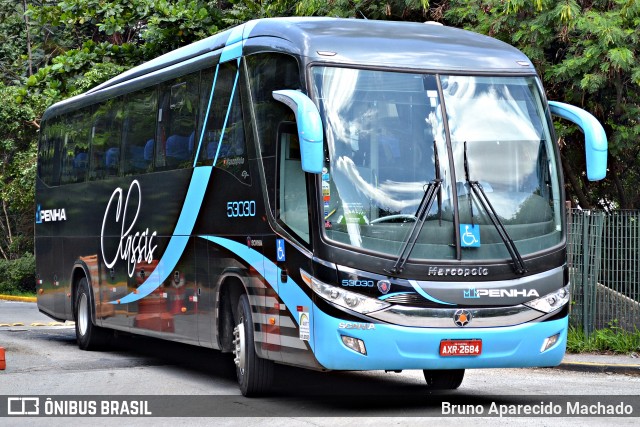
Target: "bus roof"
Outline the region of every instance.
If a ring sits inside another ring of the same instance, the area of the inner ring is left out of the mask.
[[[496,39],[468,31],[433,23],[421,23],[351,19],[323,18],[275,18],[259,21],[251,31],[251,37],[271,36],[290,40],[295,45],[301,47],[303,56],[323,61],[446,72],[503,72],[536,73],[529,59],[517,49]]]
[[[310,61],[330,62],[335,64],[358,65],[449,73],[535,74],[535,70],[529,59],[517,49],[501,41],[476,33],[432,23],[419,23],[314,17],[295,17],[291,18],[270,18],[251,21],[163,55],[131,69],[99,85],[83,94],[57,104],[45,117],[65,109],[79,99],[143,76],[224,48],[237,43],[244,44],[249,40],[263,37],[281,39],[296,48],[295,52]]]

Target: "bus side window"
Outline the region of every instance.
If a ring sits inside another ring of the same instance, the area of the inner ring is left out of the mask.
[[[237,71],[236,62],[222,64],[219,66],[218,75],[216,79],[216,85],[214,89],[214,95],[205,127],[205,131],[200,154],[201,160],[206,164],[211,165],[216,158],[220,159],[225,156],[229,146],[229,131],[233,132],[232,113],[230,110],[230,116],[227,122],[227,128],[223,129],[230,102],[232,102],[231,96]],[[223,136],[223,142],[219,141]]]
[[[199,93],[200,73],[196,72],[189,75],[178,78],[166,83],[161,86],[160,105],[158,112],[158,121],[155,151],[155,161],[156,169],[164,170],[188,167],[192,164],[196,140],[196,135],[199,101]]]
[[[268,53],[252,55],[246,57],[248,69],[249,84],[255,113],[255,124],[257,131],[260,153],[264,169],[266,185],[265,190],[267,194],[272,214],[275,218],[277,205],[275,197],[276,187],[276,149],[278,137],[278,127],[280,123],[291,120],[293,115],[291,110],[281,102],[275,100],[272,94],[273,90],[292,89],[300,89],[301,87],[298,62],[293,57],[283,54]]]
[[[63,120],[63,132],[61,152],[62,167],[61,174],[61,184],[67,184],[79,182],[84,182],[86,178],[88,167],[89,133],[89,109],[79,110],[76,114],[65,116]]]
[[[310,243],[309,222],[309,213],[305,174],[302,170],[300,148],[296,124],[292,122],[284,122],[279,126],[278,137],[278,168],[279,172],[277,201],[278,200],[277,218],[285,224],[306,242]]]
[[[91,152],[89,158],[89,180],[103,179],[108,176],[115,176],[119,175],[120,160],[120,150],[122,119],[122,99],[110,99],[97,107],[93,115],[91,133]]]
[[[59,184],[60,176],[60,165],[61,161],[60,156],[61,144],[62,122],[62,118],[48,119],[43,127],[39,149],[39,156],[38,173],[43,182],[50,186],[55,186]]]
[[[215,160],[215,167],[225,169],[244,184],[251,185],[251,178],[247,171],[248,167],[248,161],[246,155],[246,147],[243,115],[239,83],[233,91],[238,69],[234,63],[225,63],[220,68],[215,90],[215,95],[205,129],[205,137],[203,143],[203,154],[209,165]]]
[[[153,147],[156,125],[157,91],[155,86],[132,94],[128,96],[124,113],[123,138],[123,175],[128,175],[144,173],[150,169],[153,157]]]

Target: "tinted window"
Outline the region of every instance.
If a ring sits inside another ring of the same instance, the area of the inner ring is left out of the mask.
[[[59,185],[60,165],[59,147],[61,143],[62,127],[62,120],[59,118],[53,118],[46,121],[41,131],[42,133],[40,140],[39,153],[38,175],[46,185]]]
[[[300,79],[298,65],[295,59],[289,56],[281,54],[260,54],[246,57],[248,67],[249,81],[254,110],[260,149],[266,180],[267,192],[269,196],[272,213],[275,208],[276,146],[278,131],[280,124],[294,119],[292,111],[282,103],[274,99],[272,95],[273,90],[290,89],[300,89]]]
[[[133,94],[128,96],[126,105],[124,111],[123,134],[123,174],[127,175],[143,173],[151,168],[154,152],[156,121],[157,99],[157,89],[153,87]]]
[[[122,122],[122,103],[120,98],[109,100],[99,105],[94,112],[92,119],[93,124],[91,129],[92,137],[89,164],[89,180],[101,179],[111,176],[118,176],[120,167],[120,145]]]
[[[203,143],[200,156],[205,164],[212,164],[215,160],[215,166],[229,171],[244,183],[248,183],[249,177],[247,171],[247,165],[242,108],[240,97],[240,92],[237,82],[239,77],[238,70],[235,62],[220,64],[217,74],[213,97],[203,137]]]
[[[191,165],[195,146],[199,99],[199,72],[170,81],[161,85],[160,106],[158,113],[158,130],[155,148],[155,163],[156,169],[172,169],[182,167],[187,167]]]

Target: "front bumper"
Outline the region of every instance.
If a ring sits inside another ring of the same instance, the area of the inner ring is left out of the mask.
[[[462,369],[485,368],[545,367],[558,365],[563,359],[566,347],[568,316],[557,320],[524,323],[513,326],[478,328],[432,328],[401,326],[379,323],[375,323],[373,329],[368,323],[347,322],[329,316],[314,305],[312,315],[313,339],[315,357],[324,368],[335,370],[391,370],[414,369]],[[449,356],[443,357],[439,355],[440,341],[446,339],[482,339],[482,354],[478,356]],[[362,340],[365,343],[367,354],[363,355],[345,346],[340,335],[345,335]],[[545,352],[540,351],[545,339],[556,334],[560,335],[558,341]]]

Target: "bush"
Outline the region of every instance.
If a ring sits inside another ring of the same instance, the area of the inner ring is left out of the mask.
[[[567,351],[571,353],[594,352],[617,353],[624,354],[640,352],[640,331],[630,332],[618,327],[616,321],[610,323],[608,328],[596,330],[587,337],[581,329],[570,326],[567,339]]]
[[[22,257],[14,260],[0,260],[0,294],[26,294],[24,293],[34,294],[36,289],[35,282],[35,258],[33,254],[26,254]]]

